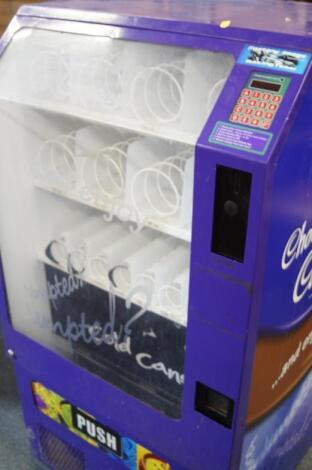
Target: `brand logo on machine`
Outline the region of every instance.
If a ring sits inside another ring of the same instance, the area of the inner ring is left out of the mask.
[[[78,431],[86,436],[86,437],[96,441],[100,447],[103,447],[107,450],[121,457],[121,440],[119,435],[110,429],[100,424],[92,417],[84,413],[80,410],[72,406],[73,427]]]
[[[293,301],[295,304],[300,302],[312,289],[312,228],[307,229],[307,221],[304,221],[303,225],[295,229],[291,235],[285,247],[282,258],[281,266],[284,271],[288,270],[296,260],[305,255],[305,258],[297,277],[294,287],[293,294]]]

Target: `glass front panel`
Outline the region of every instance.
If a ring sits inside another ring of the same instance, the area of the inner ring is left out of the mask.
[[[230,55],[97,37],[24,29],[16,34],[0,61],[0,126],[2,139],[0,166],[0,223],[1,251],[12,323],[14,328],[175,419],[180,416],[184,377],[185,336],[187,326],[194,169],[194,144],[218,97],[234,63]]]

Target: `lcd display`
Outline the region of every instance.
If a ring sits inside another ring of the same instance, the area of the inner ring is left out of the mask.
[[[281,87],[281,85],[279,84],[265,81],[253,80],[250,86],[253,88],[262,89],[267,91],[278,92],[280,91]]]

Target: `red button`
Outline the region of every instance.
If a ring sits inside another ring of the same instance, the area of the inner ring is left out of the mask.
[[[262,108],[263,109],[267,107],[267,103],[263,102],[260,102],[259,104],[259,108]]]
[[[241,113],[243,111],[243,107],[241,106],[235,106],[234,111],[234,112],[239,113]]]
[[[276,111],[276,110],[278,106],[275,104],[270,104],[269,106],[269,110],[272,111]]]
[[[252,93],[252,97],[255,98],[259,98],[261,94],[261,93],[256,91]]]
[[[237,122],[239,119],[239,115],[235,114],[232,114],[230,117],[230,121],[235,122]]]
[[[271,125],[271,122],[269,121],[264,121],[261,126],[262,127],[265,129],[269,129]]]
[[[243,95],[241,96],[249,96],[251,92],[250,90],[246,89],[244,89],[241,94]]]
[[[263,115],[263,111],[259,110],[258,109],[255,113],[256,118],[257,117],[261,117]]]
[[[250,108],[246,108],[245,110],[245,114],[249,115],[253,114],[253,110]]]
[[[271,119],[270,120],[273,118],[274,114],[271,112],[267,112],[265,115],[266,120],[267,119]]]
[[[243,104],[242,105],[247,103],[247,99],[245,98],[240,98],[238,101],[239,104]]]
[[[267,100],[269,100],[271,97],[271,95],[267,93],[263,93],[262,95],[262,99]]]
[[[241,117],[240,122],[245,124],[249,122],[249,118],[247,117]]]
[[[250,106],[256,106],[257,105],[257,101],[255,100],[250,100],[249,103]]]
[[[251,124],[255,126],[258,126],[259,122],[259,120],[257,119],[252,119]]]
[[[282,99],[282,97],[280,96],[274,96],[272,100],[274,103],[279,103]]]

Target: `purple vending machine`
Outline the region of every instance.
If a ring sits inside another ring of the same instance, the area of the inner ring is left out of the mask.
[[[3,285],[1,308],[7,350],[15,365],[28,436],[35,456],[53,470],[129,469],[138,470],[294,469],[312,443],[312,88],[311,84],[312,4],[279,1],[118,1],[72,1],[22,6],[2,39],[0,65],[0,122],[1,144],[0,173],[0,232]]]

